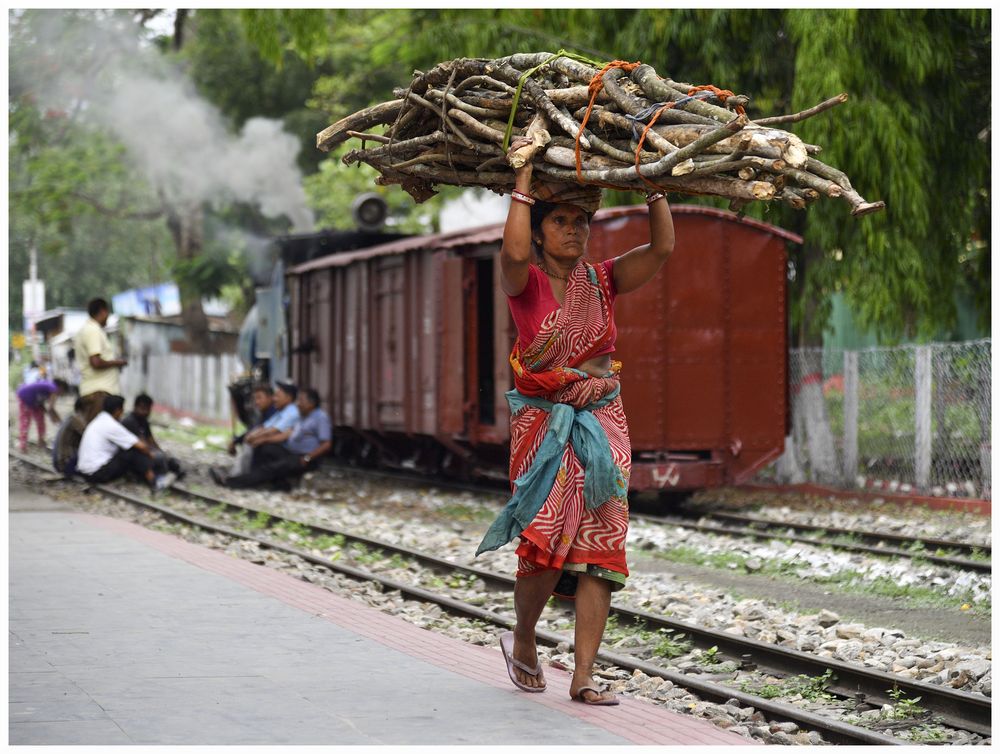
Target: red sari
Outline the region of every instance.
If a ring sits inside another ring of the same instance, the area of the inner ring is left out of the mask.
[[[556,479],[539,512],[520,535],[518,576],[527,576],[548,569],[560,569],[570,574],[585,572],[612,580],[614,589],[622,587],[628,574],[624,546],[628,527],[627,482],[632,464],[627,422],[619,396],[592,412],[607,436],[613,463],[620,475],[617,494],[589,509],[584,501],[584,469],[571,444],[565,445]],[[613,360],[611,369],[604,377],[594,377],[575,368],[608,348],[615,338],[612,284],[606,266],[580,262],[569,275],[563,305],[544,318],[529,347],[522,352],[516,341],[510,358],[518,393],[581,409],[613,393],[619,388],[618,377],[621,363]],[[511,481],[520,478],[529,468],[547,431],[550,413],[530,405],[511,415]]]

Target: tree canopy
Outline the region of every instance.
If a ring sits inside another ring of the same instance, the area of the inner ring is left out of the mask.
[[[644,10],[530,9],[490,10],[414,9],[397,11],[367,11],[354,18],[379,34],[365,61],[377,67],[391,63],[421,70],[453,57],[499,57],[516,51],[560,48],[609,60],[619,58],[643,60],[678,81],[715,84],[753,97],[751,117],[799,111],[844,91],[850,100],[837,110],[790,127],[808,142],[823,146],[823,159],[845,171],[863,195],[886,200],[887,212],[854,220],[837,203],[820,203],[805,212],[754,204],[746,212],[801,233],[807,242],[793,253],[792,316],[799,343],[816,343],[830,314],[830,295],[843,290],[862,325],[875,328],[885,339],[933,336],[955,323],[954,291],[961,288],[973,294],[984,324],[989,312],[989,108],[972,106],[990,86],[989,10],[774,10],[666,9]],[[349,65],[346,72],[317,81],[317,100],[336,118],[344,114],[325,93],[355,90],[356,69]],[[288,43],[295,48],[299,32],[291,29]],[[322,57],[325,47],[313,44],[310,53]]]
[[[320,225],[346,227],[351,199],[360,191],[375,190],[385,195],[399,228],[429,229],[436,205],[415,206],[402,191],[374,186],[372,172],[340,165],[338,157],[315,150],[315,132],[346,114],[393,97],[392,88],[406,86],[413,72],[459,56],[493,58],[519,51],[565,49],[595,58],[641,60],[680,81],[712,84],[751,96],[750,118],[798,111],[845,91],[850,100],[832,111],[786,128],[823,147],[822,160],[845,171],[863,196],[886,201],[887,211],[855,220],[840,203],[820,202],[803,212],[764,204],[750,205],[746,213],[801,233],[807,242],[793,251],[789,297],[797,343],[816,343],[830,312],[829,298],[838,290],[846,296],[860,325],[874,327],[884,339],[933,337],[954,322],[956,289],[973,297],[983,322],[988,321],[990,298],[990,112],[985,93],[991,91],[990,10],[722,9],[371,9],[198,11],[178,15],[173,38],[160,40],[162,54],[183,70],[199,93],[222,112],[234,133],[258,116],[277,118],[303,145],[298,157],[308,199]],[[130,261],[108,272],[107,284],[124,285],[124,277],[162,276],[174,253],[162,219],[153,219],[159,197],[112,133],[89,125],[86,109],[50,108],[16,75],[28,65],[43,65],[59,51],[37,48],[23,21],[48,12],[24,11],[12,14],[10,116],[11,272],[24,266],[30,243],[54,258],[85,258],[96,245],[105,258]],[[281,229],[280,224],[239,203],[208,209],[260,236]],[[144,16],[121,11],[57,11],[129,21],[141,33]],[[135,265],[133,238],[153,261]],[[11,314],[19,311],[19,288],[11,296]],[[720,200],[683,198],[722,206]],[[639,200],[624,194],[610,202]]]

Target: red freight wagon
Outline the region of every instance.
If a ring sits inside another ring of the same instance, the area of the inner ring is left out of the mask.
[[[498,281],[502,224],[472,230],[411,238],[318,259],[288,270],[293,377],[298,384],[316,386],[337,430],[336,453],[361,460],[437,472],[506,477],[510,417],[503,394],[513,386],[508,357],[516,332]],[[616,302],[617,358],[623,361],[622,395],[630,426],[633,454],[632,490],[691,489],[742,481],[782,452],[788,421],[786,296],[786,242],[801,243],[801,238],[780,228],[709,207],[672,206],[677,241],[674,253],[653,282]],[[645,206],[599,210],[592,222],[588,258],[601,261],[649,240]],[[294,345],[310,342],[310,350],[296,354]]]

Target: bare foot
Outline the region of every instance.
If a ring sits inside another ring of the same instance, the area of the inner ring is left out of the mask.
[[[530,668],[538,668],[538,675],[532,675],[522,670],[515,665],[514,670],[517,680],[527,686],[534,688],[545,688],[546,684],[537,655],[535,637],[533,632],[522,635],[515,628],[513,654],[514,659]]]
[[[616,698],[615,694],[609,690],[605,690],[600,693],[593,691],[593,688],[600,688],[600,684],[596,683],[591,675],[585,675],[574,673],[570,688],[570,693],[571,699],[581,695],[579,690],[586,687],[592,687],[582,692],[582,699],[586,702],[593,703],[601,701],[610,700]]]

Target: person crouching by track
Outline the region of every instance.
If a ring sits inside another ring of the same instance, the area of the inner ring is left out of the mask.
[[[328,453],[332,447],[332,429],[329,417],[319,406],[320,400],[318,392],[310,387],[299,391],[297,405],[301,418],[292,429],[285,433],[280,443],[270,442],[259,445],[254,451],[251,470],[245,474],[228,476],[215,468],[209,469],[213,479],[219,484],[233,488],[255,487],[269,482],[285,489],[290,489],[289,480],[315,467],[318,458]]]
[[[79,396],[74,403],[74,412],[64,420],[57,431],[53,446],[53,467],[67,478],[71,478],[76,472],[78,452],[82,437],[87,425],[86,404]]]
[[[623,588],[628,573],[625,551],[628,517],[627,493],[631,462],[628,426],[619,391],[620,362],[612,360],[617,332],[614,319],[615,297],[633,292],[653,278],[674,248],[672,215],[662,192],[647,196],[651,241],[610,260],[594,264],[586,260],[590,218],[601,202],[599,188],[532,183],[530,160],[515,171],[515,188],[506,221],[500,257],[502,290],[507,296],[518,334],[510,356],[516,388],[507,394],[511,415],[511,500],[488,530],[476,553],[494,550],[520,536],[515,591],[516,630],[501,635],[501,646],[511,680],[524,691],[541,692],[546,686],[536,651],[535,626],[551,594],[576,598],[575,667],[570,690],[571,699],[593,705],[617,705],[617,696],[598,687],[593,678],[593,664],[604,634],[612,591]],[[531,142],[523,138],[515,140],[508,155]]]
[[[237,475],[250,472],[253,449],[252,440],[259,434],[258,430],[271,426],[268,422],[277,412],[275,404],[274,390],[267,383],[259,383],[253,387],[253,399],[256,411],[257,422],[242,434],[233,438],[229,444],[228,451],[230,455],[236,456],[229,470],[229,475]]]
[[[167,454],[158,444],[153,435],[149,419],[151,415],[153,404],[153,400],[150,396],[143,393],[138,395],[134,400],[133,411],[122,420],[121,424],[146,444],[152,452],[154,473],[158,475],[173,474],[178,481],[186,475],[179,460]]]
[[[27,449],[27,442],[31,421],[35,422],[37,428],[39,445],[45,447],[45,418],[46,412],[55,423],[61,420],[55,409],[55,402],[59,396],[68,392],[68,384],[60,379],[51,380],[39,379],[22,385],[16,391],[19,407],[19,449],[23,454]]]
[[[174,480],[172,474],[156,476],[153,467],[153,452],[149,446],[119,423],[124,411],[124,397],[112,395],[104,398],[101,412],[91,420],[84,431],[78,451],[77,470],[89,483],[98,484],[110,482],[128,474],[146,482],[155,491],[167,488]]]

